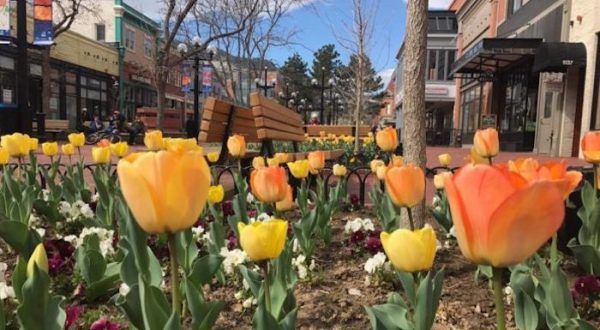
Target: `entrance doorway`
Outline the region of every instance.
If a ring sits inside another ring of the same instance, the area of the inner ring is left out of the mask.
[[[559,156],[559,142],[561,138],[560,119],[563,112],[564,78],[564,73],[540,73],[540,84],[538,98],[538,124],[536,142],[538,154],[554,156]]]

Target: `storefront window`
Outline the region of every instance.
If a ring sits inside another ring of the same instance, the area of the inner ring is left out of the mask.
[[[463,133],[473,133],[477,128],[478,121],[477,120],[480,108],[480,92],[479,94],[480,87],[479,85],[475,85],[462,93],[462,103],[461,107],[462,121],[462,129]]]
[[[519,132],[535,130],[535,112],[533,104],[531,100],[532,96],[538,94],[533,90],[529,90],[529,74],[522,72],[516,72],[505,75],[505,104],[500,119],[500,128],[502,132]]]
[[[451,66],[454,62],[455,58],[455,50],[436,49],[429,49],[428,52],[426,79],[432,81],[452,80],[452,77],[450,76]]]
[[[16,104],[16,95],[15,90],[16,90],[14,66],[14,60],[8,57],[0,56],[0,104]]]

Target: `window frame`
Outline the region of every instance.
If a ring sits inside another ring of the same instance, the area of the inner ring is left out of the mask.
[[[103,23],[97,23],[96,25],[95,23],[96,33],[96,41],[100,41],[102,42],[106,41],[106,25]],[[99,38],[99,28],[102,27],[102,39]]]
[[[136,41],[136,30],[133,28],[125,24],[124,29],[124,41],[125,47],[127,50],[135,53]],[[132,38],[131,38],[127,35],[131,32],[132,34]]]

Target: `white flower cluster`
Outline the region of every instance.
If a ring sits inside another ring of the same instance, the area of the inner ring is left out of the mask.
[[[305,279],[308,273],[308,270],[312,271],[315,269],[316,265],[314,259],[310,262],[309,266],[307,268],[306,257],[302,254],[301,254],[296,257],[292,259],[292,265],[297,269],[298,277],[301,279]]]
[[[41,218],[36,215],[33,213],[31,213],[29,218],[28,225],[30,228],[35,230],[39,235],[39,236],[43,238],[45,234],[46,230],[45,229],[41,227]]]
[[[345,233],[348,234],[360,231],[362,230],[367,231],[374,231],[375,229],[374,225],[371,219],[367,218],[363,219],[359,218],[355,218],[355,219],[347,222],[345,226]]]
[[[98,227],[85,227],[82,231],[78,237],[74,235],[69,235],[64,237],[63,240],[67,241],[73,245],[77,248],[83,244],[86,236],[91,235],[95,235],[98,237],[100,244],[100,252],[104,257],[108,256],[112,256],[115,252],[113,246],[113,241],[114,231]]]
[[[239,249],[228,250],[226,247],[223,247],[219,254],[224,258],[223,265],[225,273],[229,275],[233,274],[237,266],[243,264],[247,260],[247,256],[245,252]]]
[[[367,273],[372,274],[383,268],[386,263],[387,259],[386,255],[381,252],[379,252],[367,260],[364,266],[364,269]]]
[[[205,230],[202,226],[198,226],[196,227],[192,227],[192,232],[193,238],[196,242],[204,244],[205,243],[210,243],[211,241],[210,237],[210,233],[206,231]]]
[[[254,195],[250,192],[248,192],[247,198],[246,200],[248,204],[252,204],[255,200],[255,199]]]
[[[79,200],[71,204],[65,201],[61,201],[59,204],[59,213],[65,218],[67,222],[74,222],[81,219],[82,217],[85,218],[90,219],[94,217],[94,213],[90,206],[83,201]]]
[[[269,214],[262,212],[264,213],[258,214],[256,218],[253,217],[249,219],[249,223],[253,223],[254,222],[259,221],[263,222],[272,220],[275,217],[268,215]]]
[[[48,189],[42,189],[42,198],[44,201],[48,201],[49,200],[50,192]]]
[[[13,287],[8,285],[5,281],[5,272],[8,267],[7,263],[0,262],[0,301],[2,301],[8,298],[15,298],[15,293]]]

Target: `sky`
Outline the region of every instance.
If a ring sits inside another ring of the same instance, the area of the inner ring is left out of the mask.
[[[333,43],[340,54],[343,62],[347,62],[351,52],[344,47],[342,40],[351,36],[346,27],[352,18],[352,0],[308,0],[306,5],[291,10],[282,22],[286,28],[297,31],[293,39],[293,43],[285,47],[272,48],[268,55],[276,64],[282,65],[288,57],[297,52],[301,55],[310,68],[312,66],[313,54],[317,49],[326,44]],[[406,20],[406,0],[363,0],[367,4],[379,4],[368,7],[368,12],[373,15],[373,32],[367,47],[367,52],[376,70],[387,83],[396,65],[396,54],[401,45],[404,36]],[[151,17],[160,17],[159,13],[161,6],[157,0],[127,0],[126,2]],[[430,0],[430,9],[446,9],[452,0]]]

